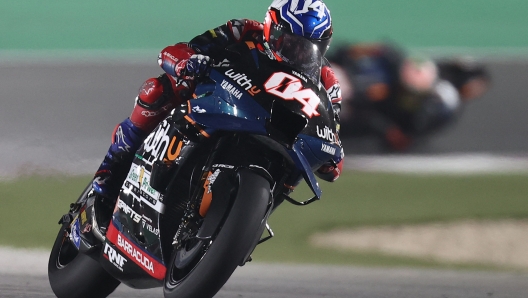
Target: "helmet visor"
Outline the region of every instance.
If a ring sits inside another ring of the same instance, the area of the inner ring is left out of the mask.
[[[319,82],[322,63],[322,55],[318,47],[308,39],[301,36],[285,32],[277,29],[277,26],[271,26],[270,30],[269,45],[270,47],[276,54],[293,68],[305,75],[316,84]]]

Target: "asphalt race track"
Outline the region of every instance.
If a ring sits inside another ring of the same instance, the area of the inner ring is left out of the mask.
[[[317,297],[340,298],[484,298],[490,297],[511,298],[525,297],[528,289],[528,276],[508,273],[463,272],[403,269],[375,269],[348,267],[342,267],[250,264],[239,268],[215,297],[220,298],[301,298]],[[14,275],[0,274],[0,295],[4,298],[27,298],[54,297],[45,274],[33,275]],[[109,297],[122,298],[146,298],[163,297],[162,289],[135,290],[122,285]]]
[[[10,176],[14,173],[37,171],[51,172],[55,170],[79,173],[93,173],[109,146],[111,133],[117,123],[129,116],[138,90],[145,79],[159,75],[161,71],[154,60],[147,63],[143,61],[132,63],[106,61],[78,63],[65,62],[61,63],[9,62],[0,60],[0,100],[2,104],[0,111],[0,149],[3,153],[0,157],[0,176]],[[418,153],[428,154],[463,153],[480,153],[526,155],[528,151],[528,118],[525,114],[528,110],[528,83],[528,61],[504,61],[488,62],[493,80],[493,87],[484,97],[469,103],[459,121],[436,135],[432,136],[426,144],[420,147]],[[379,150],[370,143],[354,140],[345,140],[345,153],[375,154]]]
[[[0,137],[0,177],[36,171],[46,173],[61,171],[77,173],[93,173],[101,160],[110,142],[110,135],[115,125],[130,114],[138,88],[145,79],[159,75],[160,71],[154,58],[151,63],[140,62],[136,63],[106,62],[71,64],[0,62]],[[239,269],[216,297],[272,297],[299,298],[314,297],[417,298],[528,297],[528,276],[520,274],[399,269],[378,269],[250,264]],[[483,98],[471,103],[457,124],[432,138],[421,150],[426,154],[449,153],[483,153],[525,155],[528,150],[527,126],[528,61],[496,61],[489,64],[494,83],[493,89]],[[53,297],[45,271],[30,274],[0,271],[0,297]],[[121,286],[112,297],[162,297],[161,289],[137,291]],[[350,148],[344,147],[347,153],[371,153],[375,151],[352,142]]]

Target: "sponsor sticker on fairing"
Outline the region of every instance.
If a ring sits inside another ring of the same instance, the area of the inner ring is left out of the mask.
[[[256,87],[258,86],[253,85],[251,80],[246,74],[242,73],[238,73],[233,70],[235,69],[230,69],[225,72],[225,75],[231,79],[239,85],[239,86],[247,91],[253,96],[260,92],[261,90]],[[241,93],[239,98],[237,91],[229,91],[232,90],[231,88],[227,89],[226,88],[231,85],[228,83],[224,81],[222,84],[222,88],[226,89],[229,92],[235,92],[237,95],[233,95],[239,99],[240,99],[241,95]]]
[[[329,154],[334,155],[336,154],[336,148],[333,147],[325,144],[323,143],[321,148],[321,152],[322,151]]]
[[[154,227],[151,223],[147,222],[147,219],[143,218],[142,221],[142,226],[144,230],[146,229],[148,231],[153,234],[157,236],[159,236],[159,229]]]
[[[336,140],[335,133],[327,126],[323,127],[325,128],[320,128],[317,124],[316,128],[317,134],[320,138],[327,140],[331,142],[335,142]]]
[[[113,224],[111,224],[107,233],[107,239],[112,243],[127,257],[140,267],[146,272],[153,277],[159,280],[163,280],[166,272],[166,268],[161,262],[157,260],[117,230]]]
[[[140,214],[139,214],[129,206],[126,203],[120,199],[118,201],[118,208],[123,211],[126,215],[130,216],[130,217],[134,222],[139,223],[141,219],[142,218]]]
[[[134,246],[125,238],[118,234],[117,241],[117,245],[133,259],[144,268],[154,274],[155,272],[153,263],[147,255],[140,250],[139,250]]]
[[[110,261],[113,265],[121,271],[123,271],[123,267],[124,265],[127,261],[125,257],[120,254],[111,246],[107,243],[105,241],[105,246],[103,252],[104,257]]]
[[[74,221],[71,226],[71,229],[70,238],[73,243],[76,247],[78,250],[80,247],[80,240],[81,242],[80,233],[80,227],[79,218],[77,217]]]

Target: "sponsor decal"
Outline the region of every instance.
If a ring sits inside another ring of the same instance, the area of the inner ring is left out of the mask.
[[[251,79],[247,77],[248,76],[243,73],[237,73],[232,69],[230,69],[225,72],[226,76],[230,78],[238,84],[239,86],[247,91],[253,96],[260,92],[261,90],[256,87],[257,86],[252,85]]]
[[[127,180],[124,184],[125,188],[125,191],[129,194],[136,200],[147,205],[148,206],[159,213],[164,213],[165,207],[163,203],[161,201],[161,197],[157,199],[153,198],[149,196],[145,192],[140,190],[139,188],[128,181]]]
[[[131,169],[127,178],[129,178],[127,179],[138,184],[139,182],[139,176],[135,169],[132,170]]]
[[[168,132],[170,128],[170,125],[167,120],[163,120],[158,126],[154,132],[150,134],[144,142],[144,149],[146,153],[151,153],[152,157],[156,159],[161,160],[163,155],[166,151],[170,143],[170,137],[168,136]],[[148,160],[151,162],[154,160],[150,159]]]
[[[71,241],[73,242],[77,249],[81,248],[80,247],[80,240],[81,242],[80,233],[80,225],[79,220],[80,219],[76,218],[71,227],[71,231],[70,236]]]
[[[192,108],[192,111],[196,113],[206,113],[206,110],[199,107],[200,106],[196,106]]]
[[[142,227],[147,230],[151,233],[157,236],[159,236],[159,229],[154,227],[153,225],[148,222],[147,221],[144,217],[142,220]],[[150,221],[152,221],[151,219]]]
[[[304,81],[306,82],[308,81],[306,77],[300,73],[294,70],[292,70],[292,73],[296,76],[300,78]]]
[[[188,141],[183,140],[179,140],[178,136],[173,136],[171,140],[171,142],[168,149],[167,150],[165,158],[163,160],[164,163],[166,163],[174,161],[180,154],[183,145],[188,143]]]
[[[151,111],[145,110],[141,112],[141,115],[148,118],[151,117],[159,116],[158,115],[162,112],[164,111]]]
[[[140,89],[140,93],[145,95],[147,96],[155,89],[154,82],[151,80],[149,80],[145,82]]]
[[[336,139],[334,132],[328,127],[326,126],[323,128],[318,127],[320,126],[316,126],[317,135],[321,138],[327,140],[331,142],[335,142],[336,140]]]
[[[123,271],[123,267],[127,260],[125,257],[120,254],[111,246],[106,242],[105,241],[105,245],[103,253],[104,253],[104,257],[108,259],[111,263],[121,271]]]
[[[145,169],[141,168],[140,183],[140,191],[142,195],[145,194],[150,197],[156,199],[159,197],[159,193],[154,189],[150,186],[150,175],[146,175],[144,174],[144,170]]]
[[[152,219],[145,215],[143,215],[142,218],[142,220],[148,222],[148,223],[152,223],[153,221]]]
[[[295,100],[302,104],[303,108],[302,110],[309,118],[320,115],[317,109],[320,103],[320,99],[312,89],[304,88],[299,78],[283,72],[278,72],[273,74],[266,82],[264,85],[265,91],[286,100]]]
[[[163,55],[166,56],[171,59],[171,60],[175,62],[179,61],[179,59],[174,56],[173,55],[166,51],[165,52],[164,50]]]
[[[216,168],[221,168],[234,169],[234,166],[233,165],[221,164],[215,164],[211,167]]]
[[[228,59],[225,59],[215,64],[213,64],[213,67],[228,67],[232,64],[231,63]]]
[[[333,147],[325,144],[323,143],[321,148],[321,152],[322,151],[329,154],[334,155],[335,155],[336,152],[336,148]]]
[[[235,87],[231,84],[225,80],[223,80],[221,84],[221,87],[229,93],[238,99],[240,99],[242,96],[242,92]]]
[[[87,222],[87,218],[86,211],[84,208],[80,214],[81,220],[81,224],[83,225]]]
[[[142,217],[142,216],[135,211],[123,201],[120,199],[118,199],[118,208],[121,210],[131,218],[134,222],[139,223]]]
[[[170,125],[167,120],[164,120],[147,138],[144,143],[143,148],[145,152],[143,160],[148,164],[152,164],[154,160],[171,161],[177,158],[183,145],[183,141],[176,135],[169,135]],[[143,179],[139,179],[139,183],[143,183]],[[205,112],[205,110],[201,110],[198,112]],[[195,109],[200,109],[199,107],[195,107]],[[147,155],[150,154],[150,157]]]
[[[212,193],[212,189],[211,188],[216,179],[220,173],[221,172],[220,169],[217,169],[216,171],[207,177],[206,189],[206,193],[208,194]]]
[[[136,200],[144,203],[156,211],[160,213],[164,213],[163,197],[160,193],[153,189],[150,185],[150,173],[143,168],[143,167],[136,164],[132,164],[129,173],[125,182],[124,183],[123,191],[127,194],[132,196]]]
[[[107,239],[114,244],[122,253],[136,264],[142,268],[150,275],[155,278],[159,280],[163,280],[165,275],[166,269],[164,265],[151,256],[145,251],[140,248],[126,237],[120,232],[116,228],[113,224],[111,224],[107,233]]]
[[[124,250],[127,254],[144,268],[151,272],[155,274],[154,265],[151,259],[147,257],[147,255],[142,251],[138,249],[133,245],[125,238],[118,234],[117,237],[117,245]]]

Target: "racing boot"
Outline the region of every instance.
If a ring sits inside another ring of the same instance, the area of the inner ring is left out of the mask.
[[[100,226],[104,226],[104,222],[110,218],[121,186],[125,179],[136,152],[139,148],[147,135],[147,133],[137,127],[128,118],[116,126],[112,138],[112,142],[105,156],[103,161],[96,172],[92,184],[93,190],[97,195],[96,206],[98,210],[102,210],[101,218],[103,222],[100,223]]]

